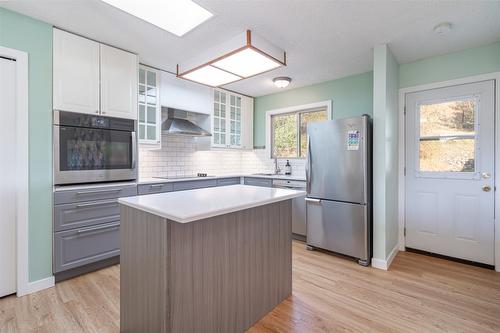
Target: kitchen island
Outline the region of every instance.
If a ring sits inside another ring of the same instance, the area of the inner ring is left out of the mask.
[[[240,185],[228,186],[123,198],[119,199],[121,211],[120,320],[121,332],[243,332],[251,326],[291,294],[292,288],[291,233],[291,199],[304,195],[301,191]]]

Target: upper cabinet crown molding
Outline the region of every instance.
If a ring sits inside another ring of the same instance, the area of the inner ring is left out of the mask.
[[[106,45],[54,28],[53,35],[53,108],[57,110],[103,115],[131,119],[137,119],[137,88],[138,62],[137,55]]]
[[[91,40],[74,35],[58,29],[53,29],[53,108],[57,110],[71,111],[85,113],[99,113],[99,43]]]

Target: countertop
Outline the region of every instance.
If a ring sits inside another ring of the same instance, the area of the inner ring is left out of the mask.
[[[163,178],[140,178],[136,183],[140,185],[143,184],[166,183],[172,182],[191,181],[201,180],[208,179],[218,179],[240,177],[265,178],[270,179],[279,179],[299,181],[306,181],[305,177],[282,175],[279,174],[275,175],[271,175],[249,174],[236,174],[232,175],[222,175],[214,176],[200,177],[192,178],[194,177],[184,178],[173,178],[169,179]]]
[[[303,196],[306,192],[287,189],[261,187],[242,185],[230,185],[232,186],[214,187],[190,190],[120,198],[118,201],[121,204],[145,211],[158,216],[181,223],[186,223],[212,217],[272,203]]]

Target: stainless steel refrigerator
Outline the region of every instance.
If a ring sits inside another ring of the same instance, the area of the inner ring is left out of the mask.
[[[307,190],[306,205],[307,245],[309,250],[320,248],[357,258],[360,265],[369,266],[371,257],[371,125],[369,116],[365,115],[360,117],[309,123],[307,128],[308,138],[308,151],[306,167]]]

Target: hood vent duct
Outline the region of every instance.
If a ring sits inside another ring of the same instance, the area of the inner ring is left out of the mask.
[[[168,117],[163,121],[162,126],[162,132],[169,134],[192,136],[211,136],[212,134],[199,126],[193,122],[198,115],[200,114],[183,110],[171,108],[167,108]],[[166,110],[162,107],[162,111]]]

